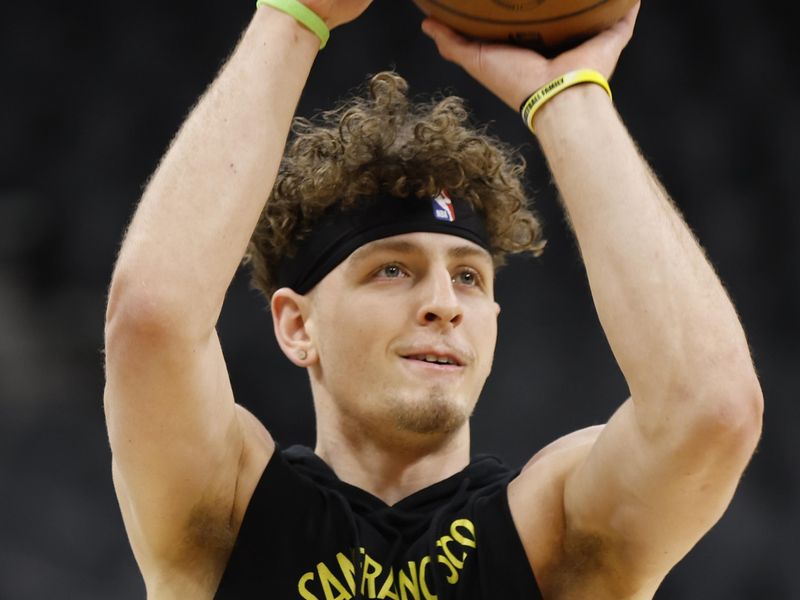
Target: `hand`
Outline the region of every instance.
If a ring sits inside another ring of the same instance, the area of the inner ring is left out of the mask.
[[[640,5],[639,1],[622,20],[578,46],[549,60],[532,50],[509,45],[470,41],[436,20],[429,18],[422,22],[423,32],[434,40],[442,57],[461,66],[473,77],[513,109],[517,111],[526,98],[543,85],[569,71],[581,68],[595,69],[610,79],[622,51],[631,38]]]
[[[322,18],[330,30],[353,20],[362,14],[373,0],[302,0],[304,4]]]

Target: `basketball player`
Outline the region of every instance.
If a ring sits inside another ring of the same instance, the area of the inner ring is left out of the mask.
[[[582,429],[553,442],[517,471],[487,457],[470,460],[468,419],[492,365],[498,310],[493,293],[494,270],[507,253],[540,251],[540,231],[522,196],[520,162],[500,144],[467,128],[462,106],[455,98],[414,108],[398,75],[381,73],[372,80],[368,94],[325,116],[319,124],[301,123],[279,169],[293,113],[320,44],[318,36],[283,9],[258,8],[235,53],[185,123],[146,189],[121,249],[111,285],[106,327],[107,377],[105,404],[113,457],[113,477],[130,541],[151,599],[255,598],[286,599],[650,599],[666,574],[719,518],[726,508],[760,435],[762,398],[743,332],[731,302],[695,239],[635,147],[602,86],[589,83],[563,90],[537,110],[533,123],[580,246],[597,312],[631,393],[605,426]],[[215,326],[229,283],[246,251],[253,264],[256,281],[269,297],[276,339],[290,361],[308,371],[317,417],[317,448],[278,448],[264,426],[234,400]],[[437,22],[423,24],[445,58],[457,62],[514,110],[535,90],[575,69],[593,69],[608,78],[633,30],[635,9],[621,23],[550,61],[528,50],[468,42]],[[359,16],[370,0],[306,0],[306,5],[332,29]]]

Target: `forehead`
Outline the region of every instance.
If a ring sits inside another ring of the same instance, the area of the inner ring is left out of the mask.
[[[438,255],[444,255],[450,258],[468,258],[486,262],[490,267],[493,263],[492,258],[488,251],[475,243],[457,236],[441,233],[415,232],[388,237],[370,242],[358,248],[346,259],[344,264],[351,267],[357,265],[373,256],[384,253],[407,254],[419,255],[432,258]]]

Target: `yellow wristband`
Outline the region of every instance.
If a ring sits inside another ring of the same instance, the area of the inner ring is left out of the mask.
[[[520,108],[521,115],[528,128],[534,133],[533,120],[535,113],[549,100],[566,89],[575,85],[585,83],[593,83],[601,86],[612,99],[612,94],[607,80],[601,73],[592,69],[581,69],[571,71],[541,87],[524,101]]]
[[[322,18],[298,0],[257,0],[256,5],[257,8],[263,5],[270,6],[291,16],[319,37],[320,41],[320,50],[324,48],[330,36],[330,32]]]

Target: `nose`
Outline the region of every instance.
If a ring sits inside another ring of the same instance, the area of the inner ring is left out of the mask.
[[[417,317],[418,323],[422,325],[447,325],[458,326],[463,319],[463,308],[456,293],[450,273],[446,268],[437,268],[429,271],[419,285],[421,296]]]

